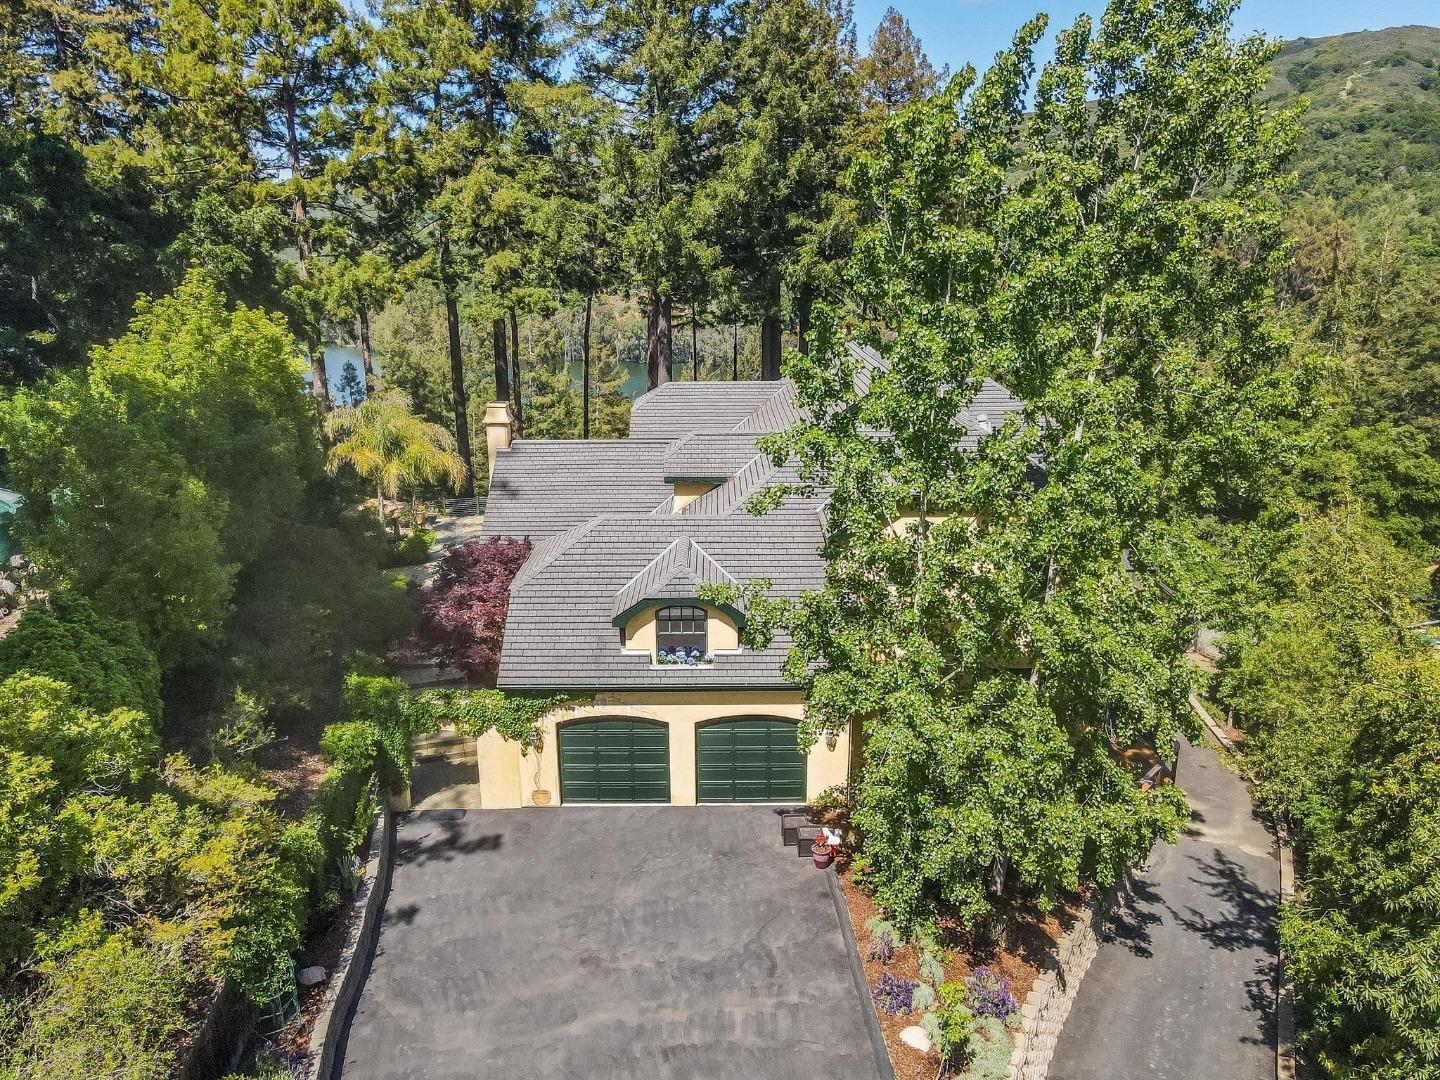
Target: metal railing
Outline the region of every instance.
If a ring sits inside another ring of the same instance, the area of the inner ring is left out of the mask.
[[[480,497],[453,499],[446,501],[444,514],[448,517],[463,517],[484,515],[486,500]]]

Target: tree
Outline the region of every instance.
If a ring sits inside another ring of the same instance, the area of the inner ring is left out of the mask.
[[[1084,16],[1061,35],[1028,103],[1031,51],[1045,20],[1029,23],[982,78],[968,69],[887,127],[882,151],[852,169],[863,226],[845,275],[853,296],[885,329],[871,340],[884,354],[859,398],[848,330],[828,304],[817,308],[815,355],[789,361],[806,420],[764,444],[778,461],[794,455],[805,484],[829,490],[825,587],[794,602],[753,597],[747,631],[757,643],[782,626],[796,642],[785,671],[806,690],[809,737],[862,718],[867,733],[856,817],[879,902],[907,925],[926,919],[943,903],[972,919],[989,909],[986,881],[999,864],[1014,888],[1045,903],[1085,879],[1108,882],[1185,822],[1184,795],[1170,785],[1143,792],[1116,747],[1149,743],[1163,754],[1189,725],[1187,648],[1195,606],[1183,583],[1185,523],[1202,514],[1244,514],[1267,461],[1281,453],[1296,397],[1284,342],[1265,319],[1280,236],[1274,204],[1291,118],[1258,102],[1272,48],[1257,39],[1229,40],[1231,3],[1170,0],[1141,8],[1114,2],[1096,27]],[[982,416],[975,397],[986,377],[1000,381],[1025,403],[1016,413]]]
[[[902,14],[895,7],[889,7],[869,40],[867,53],[860,60],[857,68],[864,111],[859,130],[860,142],[868,149],[878,148],[886,123],[905,107],[934,93],[947,80],[949,68],[935,69],[924,52],[921,43]]]
[[[375,90],[376,141],[387,162],[387,176],[371,194],[394,232],[408,233],[413,261],[439,285],[445,303],[456,448],[467,465],[463,494],[473,494],[474,487],[460,322],[461,283],[487,260],[490,277],[500,277],[514,210],[516,159],[502,138],[514,117],[516,85],[543,75],[551,59],[543,24],[533,0],[513,4],[460,2],[456,0],[384,0],[374,40],[380,67]],[[508,400],[510,393],[503,310],[490,312],[498,398]]]
[[[0,680],[21,673],[45,677],[67,684],[80,706],[105,712],[120,708],[139,710],[157,724],[161,718],[160,671],[154,654],[145,645],[133,624],[97,613],[84,600],[59,594],[28,606],[16,626],[0,640]]]
[[[714,242],[744,293],[761,312],[761,372],[764,379],[779,379],[781,356],[781,286],[787,276],[794,283],[803,341],[814,291],[813,267],[800,268],[799,252],[805,239],[822,229],[830,216],[830,199],[849,160],[844,137],[854,118],[853,42],[847,7],[820,0],[753,0],[740,6],[741,27],[731,66],[735,83],[735,134],[723,145],[723,163],[702,189]]]
[[[531,544],[526,540],[496,537],[455,547],[442,559],[432,583],[416,590],[414,596],[418,622],[415,632],[393,651],[392,658],[405,662],[426,662],[457,667],[482,686],[495,686],[511,582],[529,556]]]
[[[615,106],[624,121],[604,149],[602,190],[611,203],[624,275],[642,290],[647,318],[646,355],[649,388],[671,379],[674,296],[700,293],[716,259],[704,237],[696,202],[700,186],[716,169],[722,143],[716,136],[717,110],[728,93],[729,10],[716,0],[678,7],[649,0],[593,0],[583,8],[582,42],[576,66],[595,94]]]
[[[422,420],[411,412],[409,402],[399,391],[386,391],[370,396],[356,405],[337,409],[325,418],[326,433],[335,441],[328,453],[326,469],[333,474],[347,465],[375,486],[377,510],[382,527],[386,524],[384,498],[397,499],[403,487],[413,491],[419,484],[445,482],[461,491],[466,480],[465,463],[455,449],[454,439],[444,427]]]
[[[172,295],[139,303],[126,335],[93,351],[85,371],[59,373],[45,383],[17,394],[0,409],[0,430],[14,484],[28,496],[17,520],[17,533],[51,586],[67,587],[109,616],[134,621],[167,664],[200,638],[213,638],[222,623],[234,574],[259,554],[277,523],[293,509],[319,465],[314,413],[303,390],[295,340],[280,318],[240,306],[229,311],[211,279],[192,273]]]

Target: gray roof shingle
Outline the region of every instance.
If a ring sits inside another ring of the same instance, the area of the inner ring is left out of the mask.
[[[649,512],[672,498],[672,490],[664,479],[662,464],[669,441],[629,440],[519,440],[498,453],[487,496],[482,537],[505,536],[538,540],[565,531],[601,513]]]
[[[814,512],[782,510],[760,518],[627,515],[606,516],[568,534],[564,547],[539,568],[528,565],[512,587],[498,682],[501,689],[630,689],[781,688],[787,685],[780,671],[791,641],[780,635],[767,650],[717,654],[712,665],[692,667],[656,666],[649,655],[623,651],[621,633],[612,623],[616,595],[682,538],[692,542],[734,581],[770,578],[773,596],[796,596],[823,584],[824,568],[818,552],[823,537]]]
[[[712,666],[655,666],[650,655],[626,651],[614,620],[648,600],[694,600],[701,585],[770,579],[772,595],[792,597],[822,585],[825,493],[787,496],[778,509],[759,518],[746,513],[746,502],[766,485],[799,482],[794,462],[776,466],[755,445],[762,435],[783,429],[801,418],[792,382],[668,383],[635,400],[629,439],[609,441],[520,441],[498,455],[489,493],[482,535],[528,537],[538,542],[513,584],[499,671],[500,688],[538,690],[778,688],[788,685],[781,672],[791,641],[781,633],[767,650],[717,654]],[[986,380],[964,419],[970,430],[957,445],[973,448],[987,423],[994,428],[1022,404],[997,384]],[[852,343],[850,352],[859,362],[855,382],[862,396],[889,363],[875,349]],[[672,481],[714,482],[717,486],[676,513],[672,509]]]

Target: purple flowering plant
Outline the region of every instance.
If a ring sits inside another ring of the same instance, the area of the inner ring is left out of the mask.
[[[884,971],[872,989],[872,995],[877,1005],[886,1013],[896,1015],[912,1011],[913,995],[918,983],[909,979],[896,976],[888,971]]]
[[[1017,1010],[1018,1004],[1012,992],[1011,982],[987,966],[982,966],[975,969],[966,980],[968,1005],[976,1015],[1005,1020]]]

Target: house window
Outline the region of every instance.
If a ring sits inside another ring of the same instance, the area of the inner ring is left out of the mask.
[[[696,606],[674,606],[661,609],[657,617],[657,659],[662,662],[671,661],[699,660],[707,657],[707,614],[704,608]]]

